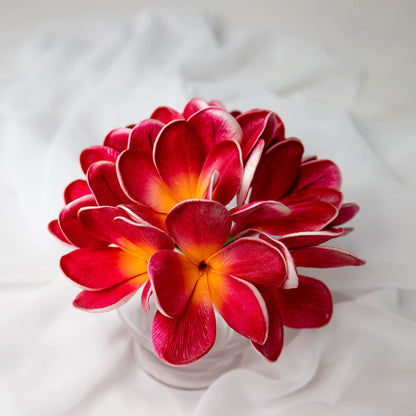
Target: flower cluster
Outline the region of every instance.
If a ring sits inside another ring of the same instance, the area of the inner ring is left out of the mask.
[[[332,314],[331,293],[322,281],[298,274],[297,267],[324,268],[364,264],[361,260],[349,252],[321,244],[350,232],[340,227],[357,213],[358,205],[342,202],[340,170],[333,161],[304,156],[304,147],[298,139],[285,137],[284,124],[274,112],[256,109],[244,113],[228,112],[219,101],[208,102],[195,98],[188,103],[182,113],[168,107],[157,108],[148,120],[109,132],[102,145],[88,148],[81,153],[80,160],[86,179],[73,181],[64,191],[65,205],[58,218],[49,224],[49,229],[57,238],[77,248],[61,258],[62,272],[83,289],[73,301],[76,307],[89,311],[111,310],[125,303],[140,289],[142,308],[148,312],[151,296],[157,308],[152,327],[152,339],[156,353],[162,360],[175,365],[188,364],[205,355],[214,344],[216,333],[216,310],[230,327],[251,341],[252,345],[271,362],[277,360],[283,346],[283,327],[310,328],[326,325]]]

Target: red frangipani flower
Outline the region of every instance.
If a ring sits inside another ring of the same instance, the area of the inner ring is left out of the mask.
[[[215,340],[215,322],[214,305],[226,322],[236,331],[259,344],[263,344],[267,338],[268,326],[268,314],[258,288],[277,289],[286,280],[286,266],[282,254],[270,244],[259,239],[251,238],[242,238],[224,247],[228,238],[231,227],[231,216],[224,206],[214,201],[191,200],[179,203],[167,216],[167,228],[183,254],[168,250],[162,250],[153,255],[149,263],[149,275],[154,291],[155,300],[159,310],[154,317],[152,336],[155,349],[160,358],[172,364],[186,364],[194,361],[208,352]]]

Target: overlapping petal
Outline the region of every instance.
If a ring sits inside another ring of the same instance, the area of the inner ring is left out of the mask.
[[[129,136],[130,136],[131,128],[118,128],[113,130],[108,133],[104,140],[103,145],[114,149],[119,152],[121,152],[127,148]]]
[[[106,146],[92,146],[82,151],[80,157],[80,161],[83,172],[86,173],[88,169],[93,163],[101,161],[106,161],[115,162],[120,152],[112,147]]]
[[[91,190],[88,185],[88,183],[84,180],[80,180],[80,179],[72,182],[67,186],[64,192],[64,198],[65,204],[68,204],[73,201],[81,197],[91,194]]]

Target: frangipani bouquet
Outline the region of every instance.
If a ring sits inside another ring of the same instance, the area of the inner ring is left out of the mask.
[[[107,311],[119,307],[141,289],[141,307],[148,312],[151,300],[157,307],[151,334],[155,352],[165,362],[176,365],[189,364],[204,356],[214,344],[216,333],[215,309],[233,330],[250,340],[255,349],[270,361],[278,360],[283,344],[283,326],[295,328],[315,328],[327,324],[332,314],[331,294],[325,284],[316,279],[298,274],[297,267],[323,268],[358,265],[365,263],[349,252],[323,244],[352,230],[340,227],[357,213],[358,205],[343,202],[340,170],[333,161],[304,156],[304,147],[298,139],[285,137],[284,124],[272,111],[255,109],[244,113],[230,112],[218,101],[207,102],[196,98],[188,102],[182,114],[169,107],[158,107],[148,120],[109,132],[102,145],[86,148],[79,158],[87,179],[71,182],[64,191],[65,205],[57,219],[49,223],[49,229],[57,238],[77,248],[61,258],[62,272],[83,289],[74,300],[75,307],[89,311]]]

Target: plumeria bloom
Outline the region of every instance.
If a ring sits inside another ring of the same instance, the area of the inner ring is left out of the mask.
[[[253,346],[270,361],[275,361],[279,357],[283,344],[283,326],[299,329],[304,328],[316,328],[326,325],[330,320],[332,313],[332,299],[330,291],[325,284],[316,279],[298,274],[296,267],[321,268],[326,268],[363,265],[365,262],[347,251],[331,246],[322,246],[321,244],[345,234],[343,228],[331,231],[303,232],[286,235],[277,240],[266,234],[260,234],[259,238],[271,244],[281,251],[286,261],[288,277],[284,285],[274,290],[263,290],[262,295],[266,304],[269,317],[269,330],[266,342],[262,344],[252,342]]]
[[[97,207],[95,208],[85,208],[79,212],[80,221],[89,232],[112,246],[97,248],[81,248],[64,255],[61,259],[61,267],[64,273],[75,283],[83,289],[73,302],[76,307],[90,311],[107,311],[120,306],[132,297],[141,287],[145,285],[142,296],[143,309],[148,310],[148,298],[151,292],[147,271],[147,265],[150,258],[158,250],[174,248],[174,243],[166,233],[150,225],[136,223],[129,219],[124,217],[124,211],[119,208],[107,207]]]
[[[161,359],[169,363],[179,365],[193,362],[208,352],[215,340],[215,321],[214,306],[227,324],[237,332],[260,345],[264,343],[267,338],[269,319],[265,303],[260,293],[261,289],[275,290],[284,283],[286,276],[286,264],[280,251],[267,242],[254,238],[241,238],[225,246],[231,227],[231,217],[227,209],[219,202],[203,200],[190,200],[179,203],[171,210],[166,219],[166,225],[176,244],[182,253],[170,250],[161,250],[154,254],[149,262],[149,274],[153,288],[155,301],[158,307],[153,323],[152,335],[155,351]]]

